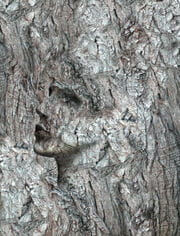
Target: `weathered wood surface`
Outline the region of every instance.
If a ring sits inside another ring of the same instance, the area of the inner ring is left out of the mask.
[[[0,187],[0,234],[4,236],[29,235],[37,236],[42,235],[51,236],[70,235],[153,236],[180,236],[179,188],[180,140],[179,41],[180,37],[179,18],[180,5],[178,0],[149,1],[97,0],[4,0],[0,0]]]

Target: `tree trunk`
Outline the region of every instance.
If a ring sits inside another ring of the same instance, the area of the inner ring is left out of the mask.
[[[107,235],[116,236],[180,236],[179,184],[180,146],[180,98],[179,61],[179,1],[153,0],[146,1],[134,0],[50,0],[0,1],[0,161],[0,234],[4,236],[28,235],[63,236]]]

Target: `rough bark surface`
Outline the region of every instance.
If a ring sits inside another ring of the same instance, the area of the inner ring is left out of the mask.
[[[179,41],[180,37],[179,16],[180,6],[178,0],[59,0],[0,0],[0,187],[0,235],[5,236],[27,235],[40,236],[80,235],[143,236],[180,236],[180,211],[179,207],[180,189],[179,183],[180,175],[180,116]]]

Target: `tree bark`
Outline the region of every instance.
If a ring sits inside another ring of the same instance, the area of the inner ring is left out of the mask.
[[[70,235],[153,236],[180,236],[180,212],[179,205],[180,187],[179,183],[180,173],[180,120],[179,39],[180,35],[179,22],[179,2],[168,0],[131,1],[115,0],[52,0],[0,1],[0,186],[0,235],[42,235],[49,236]]]

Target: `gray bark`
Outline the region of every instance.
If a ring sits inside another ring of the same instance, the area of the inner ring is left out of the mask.
[[[180,188],[179,184],[180,172],[180,118],[179,41],[180,34],[179,19],[179,0],[149,1],[97,0],[25,0],[4,1],[0,0],[0,187],[0,235],[18,235],[49,236],[70,235],[155,236],[180,236],[180,211],[179,206]]]

